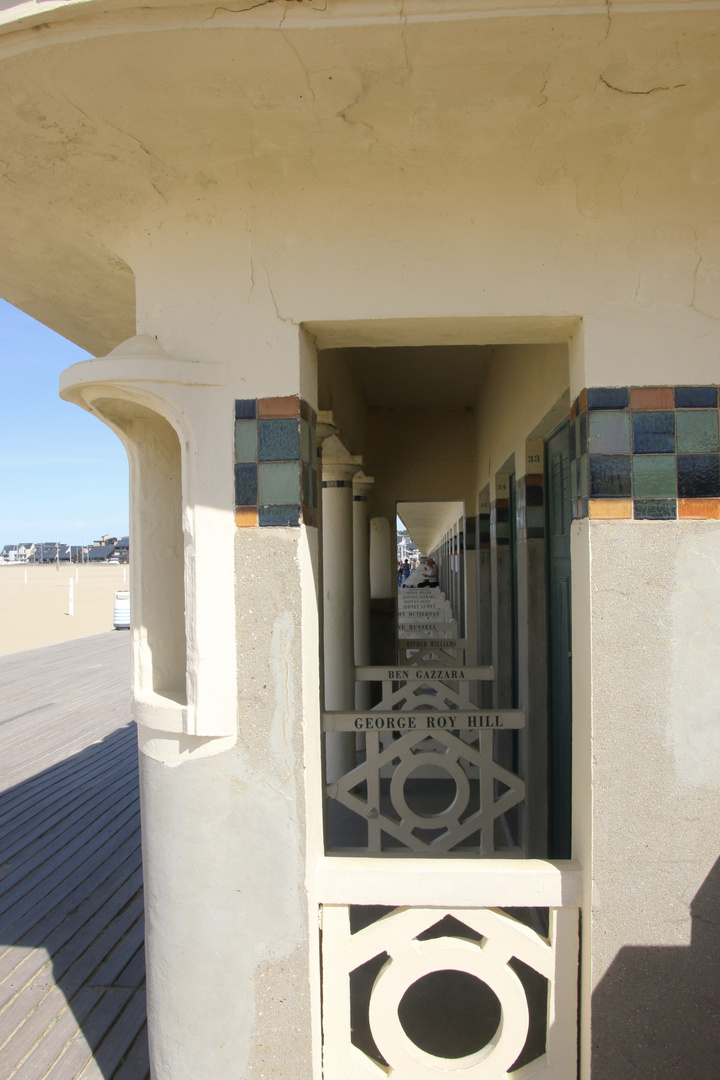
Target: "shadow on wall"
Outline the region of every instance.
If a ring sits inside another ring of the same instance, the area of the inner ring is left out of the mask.
[[[672,947],[644,946],[622,948],[593,995],[593,1080],[716,1080],[720,1072],[720,858],[715,864],[691,904],[691,946]]]

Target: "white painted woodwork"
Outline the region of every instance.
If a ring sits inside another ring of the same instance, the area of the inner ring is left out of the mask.
[[[367,494],[374,484],[374,479],[359,472],[353,478],[353,606],[354,628],[354,656],[356,665],[367,665],[370,661],[370,598],[369,523],[367,513]],[[355,683],[355,706],[362,709],[369,708],[371,688],[363,683]]]
[[[367,821],[368,835],[368,852],[379,855],[383,850],[383,832],[403,844],[410,850],[430,855],[445,854],[480,831],[480,840],[475,846],[462,848],[462,854],[487,854],[495,851],[494,820],[524,799],[524,781],[493,760],[493,731],[483,730],[472,734],[472,739],[462,739],[448,730],[411,731],[398,736],[397,730],[381,734],[376,731],[366,731],[366,760],[327,788],[327,794]],[[424,815],[412,810],[407,803],[404,791],[405,782],[416,772],[430,769],[454,781],[457,792],[443,812]],[[381,806],[381,770],[391,765],[390,799],[395,817],[389,816]],[[472,790],[466,766],[476,767],[480,786],[480,807],[473,811],[470,806]],[[430,841],[416,835],[416,830],[444,830]],[[497,779],[506,789],[497,799],[494,794],[494,783]],[[367,786],[366,796],[354,789],[364,782]]]
[[[353,569],[353,518],[352,477],[360,470],[361,460],[348,454],[335,436],[330,436],[322,445],[322,520],[324,676],[325,708],[339,710],[353,709],[355,705],[354,667],[355,663],[353,601],[354,586]],[[355,739],[343,734],[332,734],[326,738],[326,775],[329,782],[353,768],[355,761]]]
[[[435,666],[431,665],[397,665],[392,667],[366,666],[356,668],[356,679],[360,680],[379,681],[387,680],[396,681],[423,681],[439,679],[448,681],[467,680],[474,680],[491,681],[494,677],[494,669],[490,666],[469,666],[457,665],[456,667],[440,665]]]
[[[523,986],[509,963],[514,956],[548,980],[546,1051],[541,1057],[511,1074],[515,1078],[545,1076],[554,1080],[573,1080],[577,1070],[576,1018],[577,1000],[578,912],[576,908],[551,908],[549,933],[547,939],[499,909],[460,907],[454,904],[436,907],[399,907],[353,935],[350,928],[350,906],[327,904],[322,909],[323,945],[323,1003],[324,1075],[330,1080],[366,1080],[371,1077],[399,1080],[436,1080],[439,1076],[478,1080],[504,1080],[524,1046],[529,1026],[529,1005]],[[501,1017],[496,1033],[487,1045],[464,1058],[440,1058],[421,1049],[409,1038],[399,1020],[398,1007],[412,985],[434,971],[463,971],[490,987],[500,1001]],[[369,1025],[376,1045],[388,1064],[387,1069],[353,1044],[350,1005],[350,973],[384,953],[388,957],[373,985],[368,1008]],[[420,935],[449,915],[482,936],[482,941],[452,936],[420,940]]]
[[[525,726],[524,714],[519,710],[495,710],[483,712],[452,711],[447,713],[425,712],[409,713],[404,711],[388,713],[371,711],[364,714],[333,712],[323,714],[323,730],[327,732],[348,731],[436,731],[519,730]]]

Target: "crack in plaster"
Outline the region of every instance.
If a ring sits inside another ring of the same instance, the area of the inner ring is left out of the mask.
[[[261,263],[265,275],[269,294],[271,298],[275,311],[276,315],[279,320],[294,326],[300,325],[294,320],[292,318],[283,316],[280,312],[278,306],[272,287],[268,270],[264,263]]]
[[[243,13],[248,12],[275,2],[275,0],[258,0],[258,2],[242,8],[232,8],[224,6],[219,6],[215,7],[212,13],[205,21],[211,21],[219,11],[224,11],[230,13]]]
[[[698,281],[698,275],[703,261],[703,257],[699,249],[699,240],[697,230],[691,227],[691,229],[694,239],[693,249],[697,259],[693,274],[692,283],[692,288],[691,307],[700,313],[705,315],[696,305]]]
[[[599,77],[600,82],[610,89],[623,95],[636,96],[647,96],[659,91],[668,91],[688,86],[684,83],[662,86],[655,86],[648,90],[632,90],[619,87],[612,84],[601,74]]]
[[[316,96],[311,84],[309,72],[298,51],[287,36],[284,27],[284,25],[288,9],[286,4],[283,10],[282,18],[279,25],[279,29],[283,39],[294,54],[304,74],[306,85],[314,103],[316,102]]]
[[[249,261],[250,269],[250,285],[246,301],[246,307],[249,307],[255,286],[255,279],[254,256],[251,231],[249,228],[248,231]]]

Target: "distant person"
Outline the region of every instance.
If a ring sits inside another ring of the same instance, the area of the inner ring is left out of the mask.
[[[402,567],[402,582],[404,583],[408,577],[411,571],[411,568],[408,560],[406,558]]]
[[[439,584],[438,579],[438,570],[437,565],[434,560],[430,558],[427,561],[424,572],[424,579],[418,584],[417,588],[422,588],[426,587],[433,588],[437,588]]]
[[[398,559],[397,568],[397,580],[398,586],[401,586],[403,581],[403,564]]]

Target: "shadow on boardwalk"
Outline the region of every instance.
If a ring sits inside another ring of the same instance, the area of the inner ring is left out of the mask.
[[[0,1077],[15,1080],[145,1080],[149,1076],[144,985],[143,911],[136,739],[134,725],[128,722],[129,653],[127,636],[109,634],[0,659],[3,702],[0,717],[3,749],[0,805]]]

